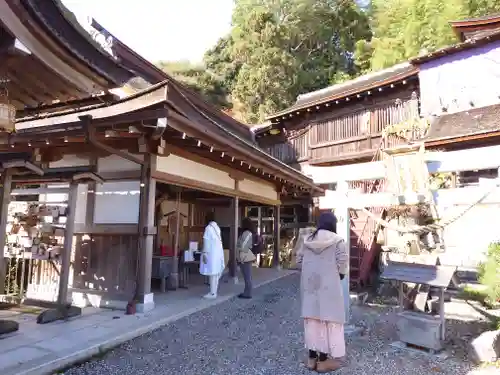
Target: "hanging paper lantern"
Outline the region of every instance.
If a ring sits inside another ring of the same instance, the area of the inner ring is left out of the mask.
[[[14,132],[15,128],[16,107],[10,103],[8,94],[8,90],[4,87],[3,89],[0,89],[0,129],[2,129],[9,133]]]

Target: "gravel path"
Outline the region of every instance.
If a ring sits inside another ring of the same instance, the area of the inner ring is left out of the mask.
[[[211,375],[256,375],[260,374],[281,375],[310,374],[300,363],[305,353],[303,348],[302,325],[299,316],[299,302],[298,297],[299,275],[292,275],[256,290],[254,299],[250,301],[234,299],[222,304],[195,314],[131,341],[99,358],[65,371],[66,375],[161,375],[165,374],[180,375],[186,374]],[[416,375],[423,374],[475,375],[465,360],[456,359],[463,356],[459,345],[454,345],[455,359],[440,360],[417,354],[396,350],[389,346],[396,336],[394,325],[395,314],[391,309],[370,307],[354,307],[353,312],[353,322],[365,329],[363,334],[348,341],[348,355],[345,368],[336,373],[344,375],[380,375],[401,374]]]

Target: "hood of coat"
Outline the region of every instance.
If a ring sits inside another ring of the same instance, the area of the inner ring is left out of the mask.
[[[317,254],[321,253],[328,248],[334,245],[343,240],[343,238],[337,234],[326,230],[319,230],[317,234],[314,238],[306,237],[304,241],[304,247],[309,250]]]

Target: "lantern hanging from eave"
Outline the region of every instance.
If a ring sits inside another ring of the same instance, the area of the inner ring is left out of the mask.
[[[4,79],[0,81],[0,129],[5,131],[11,133],[15,131],[15,127],[16,107],[10,103],[9,97],[8,90],[6,86],[8,80]]]

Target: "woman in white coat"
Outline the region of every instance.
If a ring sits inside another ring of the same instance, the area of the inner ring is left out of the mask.
[[[224,258],[224,254],[221,235],[221,231],[215,220],[213,212],[209,212],[205,219],[206,225],[203,237],[203,249],[200,261],[200,273],[205,276],[209,277],[210,292],[203,297],[211,299],[217,298],[217,294],[219,281],[225,267]]]

